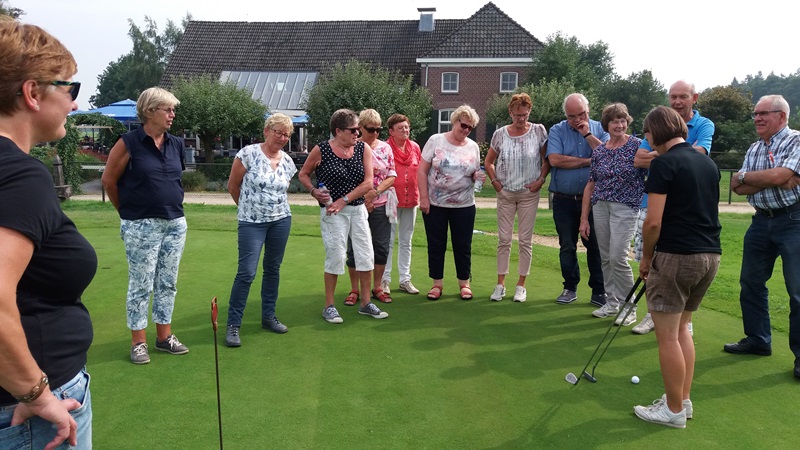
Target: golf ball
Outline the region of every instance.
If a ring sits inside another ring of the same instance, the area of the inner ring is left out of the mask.
[[[638,376],[634,376],[631,378],[631,382],[634,384],[638,384],[640,380]]]

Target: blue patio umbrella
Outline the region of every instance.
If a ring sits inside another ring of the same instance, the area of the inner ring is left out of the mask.
[[[100,108],[88,110],[76,110],[69,115],[80,114],[93,114],[97,113],[117,120],[128,126],[132,124],[140,122],[136,113],[136,102],[129,99],[125,99]]]

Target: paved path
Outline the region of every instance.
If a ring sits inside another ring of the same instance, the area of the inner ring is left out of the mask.
[[[185,193],[185,203],[217,205],[235,205],[232,199],[227,193]],[[747,203],[737,203],[729,204],[720,202],[719,207],[720,212],[728,212],[748,214],[752,214],[754,211],[753,207]],[[289,204],[296,205],[313,206],[319,204],[309,194],[301,193],[289,194]],[[493,198],[485,198],[479,197],[475,199],[477,208],[495,208],[497,201]],[[90,200],[101,201],[101,194],[88,194],[86,195],[76,195],[71,198],[75,200]],[[549,206],[547,198],[542,198],[539,203],[539,209],[548,209]]]

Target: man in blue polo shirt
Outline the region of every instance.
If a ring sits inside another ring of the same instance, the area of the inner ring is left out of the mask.
[[[577,287],[580,280],[580,273],[577,256],[577,242],[579,231],[583,192],[588,180],[592,150],[609,139],[608,133],[603,130],[601,123],[590,119],[589,103],[585,96],[579,93],[574,93],[567,96],[563,103],[563,109],[567,118],[550,128],[546,156],[551,166],[551,178],[549,189],[553,196],[553,217],[559,238],[560,252],[560,263],[563,280],[563,291],[555,301],[560,304],[570,304],[577,299]],[[587,250],[587,262],[590,276],[588,284],[592,290],[591,303],[599,307],[607,303],[600,254],[595,235],[592,231],[588,239],[581,239]],[[593,217],[590,211],[589,222],[593,228]]]
[[[709,155],[710,153],[715,126],[711,120],[702,116],[694,108],[699,96],[694,85],[683,80],[679,80],[670,87],[668,95],[670,105],[686,122],[688,130],[688,136],[686,142],[690,143],[697,152]],[[642,254],[642,227],[647,211],[647,194],[645,193],[638,216],[636,232],[634,238],[634,252],[636,261],[640,261]],[[635,157],[634,166],[638,168],[649,168],[651,162],[657,155],[645,138]],[[636,334],[647,334],[655,328],[649,312],[631,331]],[[689,325],[691,332],[691,321]]]

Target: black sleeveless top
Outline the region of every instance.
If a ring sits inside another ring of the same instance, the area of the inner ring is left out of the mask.
[[[356,143],[353,155],[348,159],[339,158],[333,151],[328,140],[318,144],[321,152],[321,161],[315,172],[317,182],[323,183],[330,191],[331,199],[335,201],[352,191],[365,180],[365,169],[363,164],[364,154],[364,143],[360,141]],[[355,199],[350,199],[349,205],[360,205],[364,203],[363,197]]]

